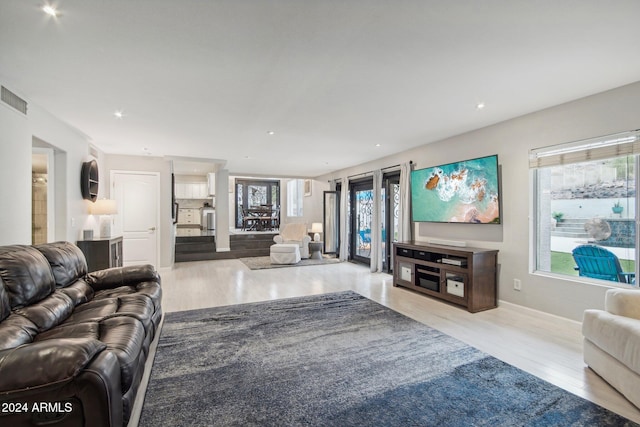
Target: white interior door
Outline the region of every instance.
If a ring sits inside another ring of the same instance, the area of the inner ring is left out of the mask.
[[[114,229],[123,236],[123,265],[130,265],[151,264],[157,267],[158,253],[159,207],[159,174],[152,172],[137,172],[111,171],[112,193],[111,197],[116,200],[118,207],[118,212],[115,216]]]

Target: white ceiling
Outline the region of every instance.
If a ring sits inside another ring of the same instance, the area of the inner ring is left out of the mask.
[[[558,104],[640,80],[640,0],[225,0],[214,1],[192,0],[53,0],[61,15],[55,19],[42,13],[40,0],[0,0],[0,78],[3,84],[90,136],[94,144],[107,153],[224,159],[231,173],[280,176],[316,176]],[[112,115],[118,108],[125,113],[121,120]],[[474,108],[479,101],[487,103],[484,110]]]

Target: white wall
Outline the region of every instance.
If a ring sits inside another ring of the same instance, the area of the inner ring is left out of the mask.
[[[415,239],[421,241],[434,237],[468,241],[469,245],[499,249],[499,299],[580,321],[585,308],[603,308],[606,287],[537,275],[530,273],[530,226],[529,215],[531,181],[528,166],[528,151],[534,148],[640,128],[640,82],[510,120],[481,129],[429,144],[379,160],[317,178],[323,180],[347,176],[411,160],[416,163],[415,169],[498,153],[502,174],[502,191],[503,225],[440,224],[422,223],[415,225]],[[516,278],[522,280],[522,292],[513,290],[513,282]]]
[[[7,106],[0,102],[0,199],[4,204],[0,218],[0,245],[17,244],[31,244],[31,136],[27,118],[12,110]]]
[[[81,238],[82,229],[90,226],[88,211],[89,202],[82,199],[80,188],[80,172],[83,162],[91,158],[88,154],[89,143],[86,135],[56,118],[21,94],[18,88],[6,84],[7,88],[28,101],[28,113],[26,117],[0,101],[0,198],[7,204],[0,217],[0,244],[31,244],[31,158],[33,136],[56,148],[55,158],[63,167],[61,171],[56,172],[56,235],[56,240],[66,240],[74,242]]]

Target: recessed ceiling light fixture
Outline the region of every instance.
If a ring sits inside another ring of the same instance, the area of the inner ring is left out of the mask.
[[[53,17],[57,17],[58,16],[58,12],[55,7],[52,6],[48,4],[45,4],[42,8],[43,11],[47,14]]]
[[[375,144],[375,147],[380,147],[381,145],[382,144],[379,143]]]
[[[267,134],[270,135],[275,135],[275,131],[268,131]]]
[[[121,119],[124,117],[124,114],[122,110],[116,110],[113,114],[116,118]]]
[[[485,106],[486,106],[484,102],[480,102],[476,104],[476,108],[477,110],[481,110],[485,108]]]

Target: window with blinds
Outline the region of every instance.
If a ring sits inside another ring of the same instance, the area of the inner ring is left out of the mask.
[[[599,281],[616,282],[623,286],[635,286],[636,261],[638,257],[636,225],[637,209],[636,191],[638,180],[637,172],[640,150],[640,130],[622,133],[531,150],[529,154],[529,165],[533,172],[535,187],[535,267],[537,271],[569,276],[578,276],[587,281]]]

